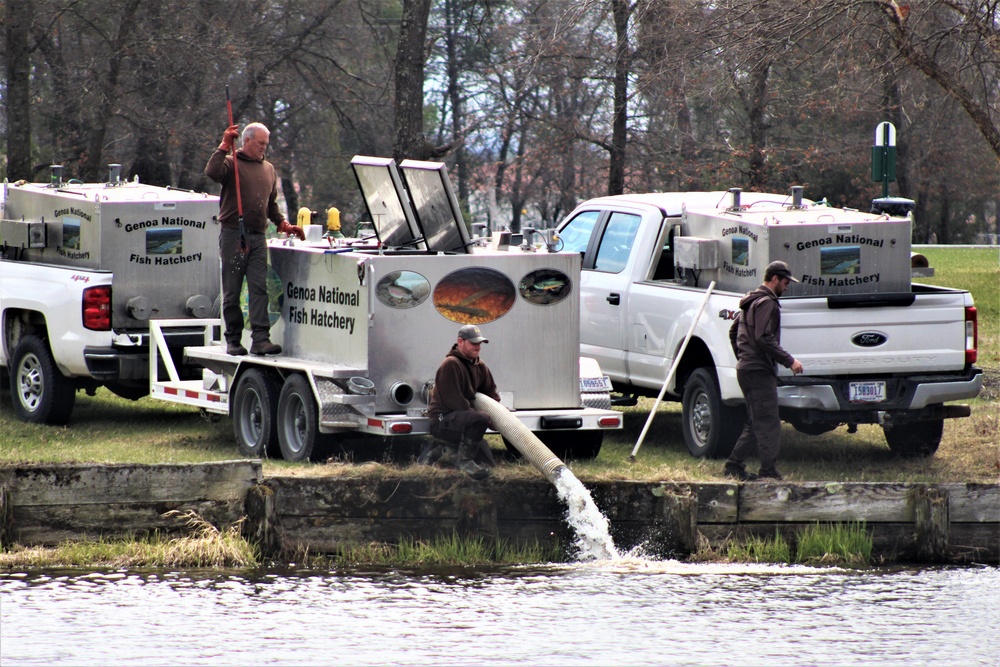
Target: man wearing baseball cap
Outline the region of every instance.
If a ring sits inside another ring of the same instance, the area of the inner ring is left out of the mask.
[[[491,450],[484,438],[485,432],[492,424],[489,415],[474,408],[475,394],[481,393],[497,401],[500,399],[492,373],[480,357],[481,345],[489,342],[477,325],[465,325],[459,329],[456,341],[437,370],[428,412],[431,435],[457,447],[457,467],[474,479],[480,480],[489,476],[490,470],[476,462],[477,458],[488,466],[496,465]],[[430,442],[418,459],[419,463],[429,464],[446,460],[449,454]]]
[[[780,447],[780,423],[777,388],[777,363],[790,368],[795,375],[803,372],[803,365],[780,346],[780,304],[778,299],[786,290],[791,282],[799,282],[792,274],[790,267],[784,261],[773,261],[765,268],[764,282],[760,287],[744,296],[740,303],[741,314],[737,332],[737,378],[745,399],[748,418],[743,430],[724,466],[724,475],[745,481],[761,478],[781,479],[776,463]],[[760,463],[760,471],[756,476],[745,469],[745,459],[757,453]]]

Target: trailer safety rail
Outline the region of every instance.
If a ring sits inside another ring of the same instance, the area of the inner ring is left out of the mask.
[[[150,347],[149,362],[150,396],[161,400],[198,407],[210,412],[221,414],[228,414],[228,392],[205,388],[206,379],[192,380],[181,380],[174,358],[167,345],[163,330],[173,326],[196,327],[204,327],[204,345],[209,347],[214,341],[214,330],[222,325],[222,320],[214,318],[199,319],[167,320],[150,320]],[[167,372],[168,380],[160,380],[161,368]]]

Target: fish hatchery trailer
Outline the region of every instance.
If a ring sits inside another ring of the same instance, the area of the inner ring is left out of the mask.
[[[246,456],[279,456],[294,462],[318,457],[320,437],[356,433],[387,437],[429,434],[427,411],[436,371],[464,324],[479,324],[490,342],[482,352],[496,379],[502,404],[559,456],[596,457],[605,431],[622,427],[621,415],[610,409],[610,384],[595,361],[579,358],[579,253],[555,252],[550,245],[501,246],[470,237],[443,164],[406,160],[398,166],[391,159],[356,156],[352,164],[376,233],[373,239],[334,239],[307,228],[307,240],[270,239],[269,262],[274,274],[270,302],[273,316],[272,339],[282,342],[284,354],[274,357],[227,355],[218,320],[204,320],[205,344],[185,348],[185,360],[205,368],[201,380],[182,380],[167,363],[167,373],[154,373],[162,339],[173,323],[154,322],[150,394],[159,399],[196,406],[212,413],[232,416],[238,449]]]

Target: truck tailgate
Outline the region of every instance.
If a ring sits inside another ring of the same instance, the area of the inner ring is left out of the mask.
[[[901,296],[892,306],[830,298],[782,298],[781,346],[802,362],[808,375],[829,374],[840,375],[954,372],[965,367],[965,307],[972,304],[969,294],[958,289],[913,294],[912,300]],[[782,368],[782,374],[790,373]]]

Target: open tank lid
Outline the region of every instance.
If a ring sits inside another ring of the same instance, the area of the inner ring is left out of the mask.
[[[351,162],[360,189],[380,243],[387,247],[407,247],[424,250],[426,246],[414,215],[394,161],[390,158],[355,156]]]
[[[448,174],[446,164],[439,162],[404,160],[400,166],[418,221],[429,250],[439,252],[467,253],[472,241]]]

